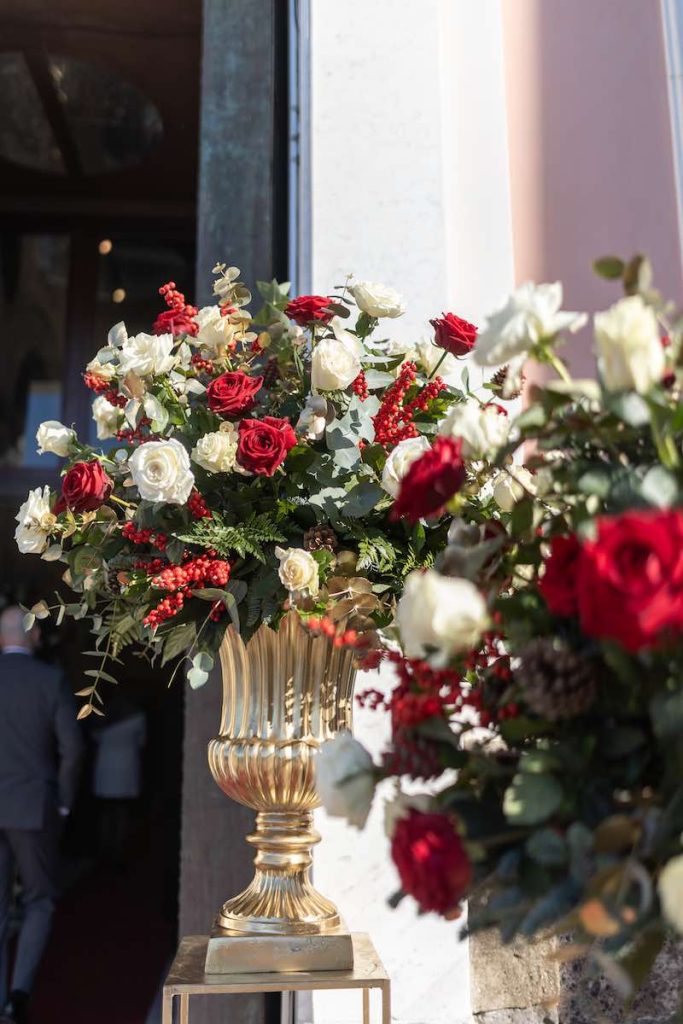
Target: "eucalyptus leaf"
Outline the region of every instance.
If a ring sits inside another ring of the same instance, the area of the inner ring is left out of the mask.
[[[545,821],[559,808],[563,798],[563,790],[557,779],[550,775],[518,773],[504,795],[503,810],[508,821],[515,825],[532,825]]]

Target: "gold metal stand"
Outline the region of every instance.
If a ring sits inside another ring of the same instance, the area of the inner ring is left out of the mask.
[[[379,989],[381,993],[381,1024],[391,1024],[390,991],[390,979],[368,935],[355,933],[352,937],[355,964],[351,970],[329,971],[304,971],[293,973],[206,974],[205,969],[208,941],[208,936],[185,937],[181,942],[163,989],[163,1007],[162,1024],[174,1024],[174,1004],[178,1011],[175,1024],[189,1024],[189,1006],[191,995],[231,995],[247,993],[286,992],[325,990],[358,989],[362,990],[363,1024],[370,1024],[370,989]]]

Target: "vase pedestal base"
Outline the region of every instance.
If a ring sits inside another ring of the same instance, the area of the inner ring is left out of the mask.
[[[339,927],[324,934],[306,935],[247,934],[216,927],[209,938],[205,970],[207,974],[220,974],[284,973],[326,971],[350,971],[353,967],[353,946],[351,934],[342,923]]]

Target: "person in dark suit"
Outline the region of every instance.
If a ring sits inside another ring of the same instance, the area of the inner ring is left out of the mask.
[[[5,960],[12,885],[15,864],[23,887],[23,917],[7,1003],[5,978],[0,978],[0,1024],[26,1021],[30,991],[49,936],[58,888],[58,859],[61,822],[69,814],[75,797],[83,751],[83,742],[73,696],[58,670],[35,659],[36,631],[24,632],[22,611],[16,607],[7,607],[0,616],[0,826],[0,964]]]

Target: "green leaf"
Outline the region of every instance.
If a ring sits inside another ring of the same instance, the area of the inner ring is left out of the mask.
[[[556,831],[550,828],[544,828],[535,832],[530,836],[525,845],[526,852],[536,862],[545,866],[560,866],[568,862],[568,849],[564,838]]]
[[[614,280],[619,279],[623,276],[625,268],[625,263],[621,258],[614,256],[605,256],[594,261],[592,266],[594,271],[597,275],[609,280]]]
[[[674,474],[660,465],[652,467],[646,474],[641,483],[640,490],[642,497],[652,506],[662,509],[670,508],[677,504],[679,495],[678,482]]]
[[[563,798],[562,787],[555,777],[547,775],[520,773],[515,776],[511,785],[504,794],[503,810],[507,819],[513,825],[533,825],[546,820],[559,808]]]
[[[188,622],[175,626],[165,637],[161,664],[164,665],[171,660],[182,654],[186,654],[192,647],[196,639],[196,627],[194,622]]]
[[[625,392],[606,396],[605,404],[612,413],[628,425],[634,427],[641,427],[649,423],[651,415],[649,406],[643,397],[635,392]]]
[[[533,523],[534,509],[534,503],[532,499],[528,498],[523,498],[515,504],[511,516],[510,526],[512,533],[516,536],[522,535],[528,532],[531,528]]]
[[[386,497],[386,492],[377,484],[371,481],[363,481],[355,486],[349,491],[343,504],[342,514],[351,518],[360,518],[368,514],[382,498]]]

